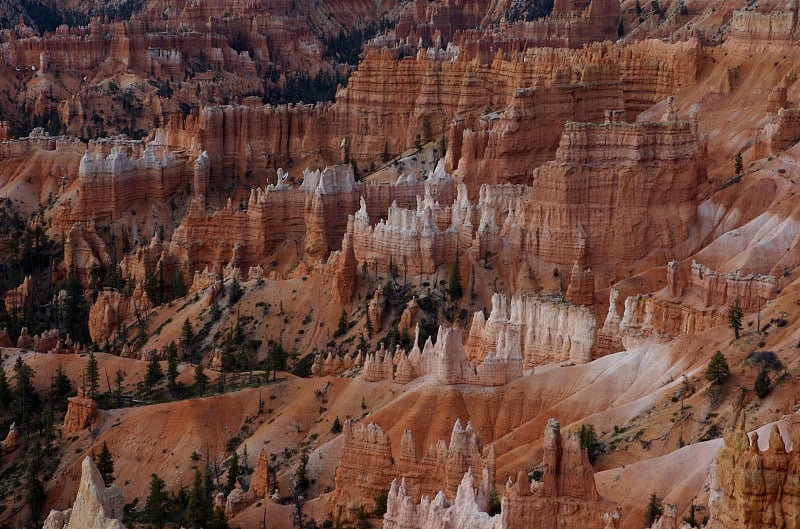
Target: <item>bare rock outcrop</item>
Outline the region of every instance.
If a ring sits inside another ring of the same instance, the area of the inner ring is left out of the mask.
[[[533,526],[544,527],[554,527],[563,522],[562,518],[569,518],[569,526],[602,529],[616,526],[619,514],[614,504],[600,496],[595,485],[593,471],[586,451],[581,448],[577,435],[572,434],[563,440],[558,420],[550,419],[545,430],[543,462],[545,467],[543,482],[529,482],[527,473],[519,472],[515,483],[508,487],[501,501],[502,517],[505,529],[520,529]]]
[[[27,327],[23,327],[20,332],[17,342],[17,348],[22,349],[29,350],[33,350],[35,346],[35,341],[30,335]]]
[[[620,516],[615,504],[602,498],[596,490],[593,471],[586,451],[581,449],[577,436],[571,435],[566,440],[562,438],[558,421],[550,419],[545,431],[544,448],[544,481],[530,483],[525,472],[519,471],[516,482],[509,482],[501,501],[501,514],[492,517],[486,513],[491,479],[486,470],[480,471],[471,467],[463,475],[452,504],[452,497],[440,492],[431,500],[429,495],[423,496],[419,502],[409,488],[409,479],[393,480],[388,497],[384,526],[391,529],[410,527],[437,529],[444,528],[514,529],[530,527],[585,527],[593,529],[612,529],[616,527]],[[484,475],[478,484],[472,476]]]
[[[475,313],[465,349],[469,359],[483,359],[488,351],[514,348],[520,352],[526,367],[554,362],[570,362],[584,363],[590,361],[596,340],[596,320],[592,311],[585,307],[568,303],[555,296],[514,296],[509,299],[503,294],[492,295],[492,310],[487,320],[481,310]]]
[[[77,396],[68,398],[69,403],[64,421],[64,430],[66,433],[79,431],[89,426],[93,421],[97,414],[97,406],[86,390],[82,388],[78,388]]]
[[[484,449],[470,422],[464,428],[458,419],[452,431],[449,444],[442,440],[429,447],[422,458],[417,457],[412,431],[404,431],[399,450],[392,451],[391,440],[377,424],[351,426],[348,420],[345,424],[345,443],[336,476],[336,488],[331,500],[337,517],[351,518],[358,506],[364,506],[369,510],[374,508],[374,497],[377,493],[388,491],[395,476],[404,477],[407,494],[417,502],[424,496],[432,496],[441,491],[442,496],[452,500],[456,498],[463,475],[472,467],[478,475],[477,483],[487,488],[495,479],[495,460],[492,446]]]
[[[44,526],[54,529],[124,529],[122,522],[124,500],[121,491],[114,485],[106,487],[100,474],[91,457],[87,456],[83,461],[81,478],[76,498],[72,508],[62,512],[54,510],[50,512]]]
[[[152,308],[152,304],[143,288],[137,287],[129,298],[121,293],[112,289],[105,289],[98,292],[97,298],[89,311],[88,325],[91,338],[96,344],[104,343],[112,339],[127,319],[136,316],[143,317],[148,310]]]
[[[520,353],[520,342],[518,334],[508,338],[504,335],[498,339],[494,348],[478,361],[468,359],[465,353],[460,329],[456,327],[444,327],[440,326],[435,344],[428,338],[421,352],[418,346],[419,326],[415,335],[413,348],[408,352],[398,347],[394,353],[385,350],[382,342],[379,351],[365,355],[362,376],[365,380],[373,382],[384,380],[393,380],[400,383],[407,383],[419,377],[430,374],[435,376],[439,383],[448,385],[457,384],[468,384],[486,386],[502,386],[521,376],[523,371],[523,359]]]
[[[765,529],[773,527],[796,527],[800,518],[800,478],[797,473],[800,468],[800,431],[796,431],[792,439],[793,451],[787,452],[784,440],[777,426],[771,429],[768,448],[762,451],[759,447],[759,437],[757,432],[753,432],[748,439],[743,414],[735,430],[727,430],[724,435],[725,442],[717,457],[710,498],[711,512],[708,529]]]
[[[0,347],[13,347],[13,344],[10,338],[7,328],[3,328],[0,332]]]
[[[27,302],[28,299],[31,293],[31,276],[29,275],[24,278],[22,283],[17,287],[8,291],[5,296],[4,302],[6,310],[9,314],[20,317],[24,314]]]
[[[341,306],[350,302],[352,298],[356,283],[356,273],[358,264],[353,249],[352,237],[350,233],[345,233],[342,243],[342,250],[338,253],[331,254],[331,258],[334,260],[333,267],[333,273],[332,292],[334,302]]]
[[[87,286],[94,271],[107,270],[112,265],[110,253],[106,244],[96,231],[94,222],[74,222],[67,234],[64,249],[64,263],[65,269],[74,272],[83,286]]]
[[[22,446],[23,442],[23,438],[18,431],[15,423],[12,423],[8,433],[4,440],[0,441],[0,456],[4,456],[12,453]]]

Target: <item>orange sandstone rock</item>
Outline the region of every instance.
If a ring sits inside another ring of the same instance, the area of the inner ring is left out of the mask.
[[[89,426],[93,421],[97,414],[97,408],[96,404],[89,396],[87,392],[84,388],[79,388],[76,396],[68,399],[69,402],[64,421],[64,428],[65,432],[73,432],[81,430]]]

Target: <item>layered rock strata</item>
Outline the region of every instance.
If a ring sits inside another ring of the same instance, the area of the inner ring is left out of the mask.
[[[136,288],[130,298],[115,290],[105,289],[99,292],[94,304],[90,307],[88,322],[89,332],[93,342],[98,343],[105,343],[115,338],[122,330],[123,323],[131,317],[143,317],[152,305],[143,288]]]
[[[122,523],[124,499],[121,491],[114,485],[106,487],[100,474],[91,457],[86,457],[81,466],[82,471],[81,478],[76,498],[72,508],[65,511],[52,510],[44,523],[45,527],[56,529],[125,529]]]
[[[504,385],[521,376],[523,371],[523,359],[520,353],[519,337],[498,339],[496,343],[497,347],[489,351],[480,361],[470,360],[466,356],[462,342],[461,330],[457,327],[443,327],[439,326],[435,345],[429,336],[421,352],[418,346],[419,327],[417,327],[413,348],[408,352],[398,347],[394,353],[385,351],[383,343],[378,351],[366,355],[361,375],[367,381],[393,380],[399,383],[408,383],[415,379],[429,374],[435,376],[439,383],[448,385],[457,384],[468,384],[484,386],[497,386]]]
[[[797,472],[800,467],[800,431],[795,431],[792,439],[793,451],[787,453],[785,443],[777,426],[771,429],[768,448],[762,451],[759,447],[758,432],[753,432],[748,439],[743,414],[735,430],[727,430],[724,435],[725,443],[718,454],[715,466],[715,474],[710,497],[711,516],[708,525],[709,529],[764,529],[772,527],[797,527],[800,520],[800,477]]]
[[[392,481],[383,525],[388,528],[412,527],[430,529],[445,527],[459,528],[500,529],[563,527],[584,527],[598,529],[612,529],[617,527],[620,515],[614,503],[603,499],[596,490],[593,471],[586,451],[581,449],[577,436],[571,435],[566,440],[562,438],[558,421],[550,419],[545,431],[544,442],[544,481],[530,483],[524,471],[518,473],[516,482],[509,481],[501,501],[501,514],[493,516],[486,514],[489,491],[486,473],[477,485],[472,477],[479,474],[478,470],[468,469],[459,485],[454,502],[441,491],[431,500],[431,496],[425,496],[418,502],[408,489],[408,479]]]
[[[488,351],[514,350],[522,357],[526,368],[553,362],[569,362],[584,363],[591,360],[596,341],[597,325],[593,312],[587,308],[569,303],[556,296],[514,296],[510,298],[497,293],[492,296],[492,309],[487,320],[482,311],[476,311],[465,347],[467,358],[482,360]]]
[[[86,390],[82,388],[78,388],[77,396],[68,398],[69,403],[64,420],[64,430],[66,433],[79,431],[88,427],[93,422],[97,415],[97,406]]]
[[[374,507],[373,502],[376,494],[389,491],[393,479],[397,476],[405,477],[407,493],[417,501],[424,495],[432,495],[441,490],[444,497],[455,499],[463,474],[471,467],[481,477],[477,481],[485,486],[494,481],[495,471],[494,453],[491,444],[485,451],[470,422],[465,428],[457,419],[448,444],[441,440],[435,445],[431,445],[422,458],[418,458],[412,433],[408,430],[404,431],[399,451],[393,452],[390,439],[377,424],[352,426],[348,420],[345,424],[345,442],[335,480],[335,492],[331,499],[337,518],[349,518],[360,505],[370,510]]]

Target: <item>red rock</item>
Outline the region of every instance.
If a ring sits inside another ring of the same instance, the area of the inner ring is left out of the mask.
[[[25,311],[28,298],[31,292],[31,276],[27,275],[19,286],[7,292],[4,301],[7,313],[18,317],[22,317]]]
[[[89,396],[86,390],[82,388],[78,388],[77,396],[68,398],[69,403],[64,421],[64,430],[66,433],[79,431],[88,427],[94,420],[97,414],[97,408],[96,404]]]

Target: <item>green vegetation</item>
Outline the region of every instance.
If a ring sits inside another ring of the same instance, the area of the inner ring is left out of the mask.
[[[712,382],[717,385],[723,384],[730,377],[730,370],[725,356],[718,350],[712,357],[707,367],[705,374],[705,378],[710,382]]]

